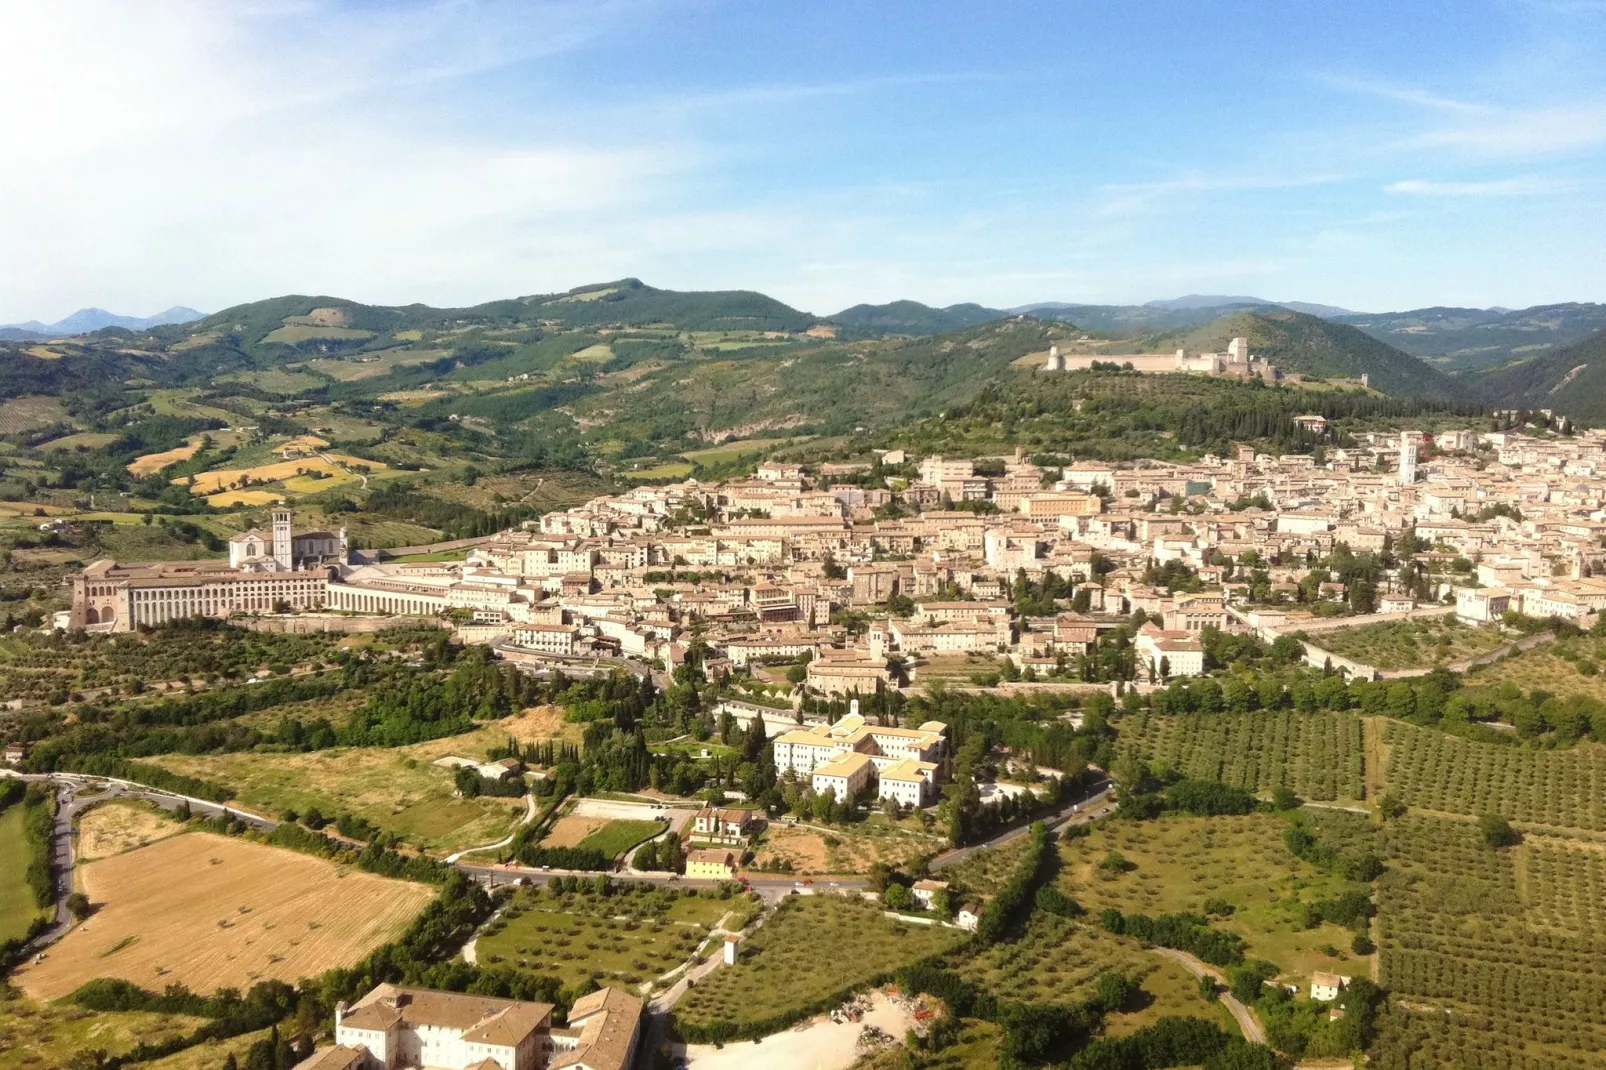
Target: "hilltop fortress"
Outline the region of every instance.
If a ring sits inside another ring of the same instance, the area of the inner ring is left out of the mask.
[[[1112,364],[1146,374],[1167,374],[1186,373],[1249,379],[1258,378],[1268,382],[1276,382],[1283,378],[1282,372],[1264,358],[1251,354],[1245,337],[1232,338],[1226,353],[1201,353],[1190,357],[1181,347],[1171,353],[1154,353],[1119,355],[1070,355],[1061,353],[1058,346],[1052,346],[1041,370],[1045,372],[1088,370],[1096,364],[1106,366]]]

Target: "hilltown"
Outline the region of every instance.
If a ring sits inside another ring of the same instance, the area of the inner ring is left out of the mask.
[[[1086,669],[1108,634],[1127,636],[1130,678],[1140,683],[1204,672],[1206,628],[1276,636],[1336,611],[1371,619],[1436,611],[1481,624],[1511,612],[1585,622],[1606,603],[1606,501],[1606,431],[1547,437],[1457,430],[1438,434],[1372,433],[1318,455],[1266,456],[1247,449],[1190,464],[1078,462],[1048,470],[1019,453],[1004,459],[908,458],[893,450],[868,463],[803,466],[768,461],[745,481],[645,486],[556,513],[476,542],[461,561],[390,562],[347,549],[343,533],[292,533],[289,510],[276,511],[272,532],[248,531],[231,540],[229,561],[127,565],[99,560],[77,577],[69,626],[115,632],[194,615],[285,621],[299,627],[350,628],[371,617],[424,616],[448,622],[466,641],[492,644],[508,660],[577,673],[623,666],[668,668],[681,662],[694,641],[705,645],[707,672],[742,672],[830,697],[910,686],[943,664],[987,659],[1011,678],[1109,680]],[[1375,554],[1389,563],[1372,582],[1346,584],[1314,564],[1345,554]],[[1321,416],[1300,418],[1309,431],[1324,433]]]

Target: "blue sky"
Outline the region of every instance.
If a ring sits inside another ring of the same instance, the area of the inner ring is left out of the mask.
[[[142,315],[179,302],[207,309],[287,292],[328,293],[374,302],[460,304],[632,275],[667,288],[756,288],[823,315],[862,300],[1132,302],[1196,291],[1319,301],[1367,310],[1606,299],[1606,0],[1309,3],[721,2],[714,0],[588,0],[572,3],[329,3],[307,0],[222,3],[0,0],[0,30],[31,45],[0,71],[0,130],[0,321],[55,318],[88,303]]]

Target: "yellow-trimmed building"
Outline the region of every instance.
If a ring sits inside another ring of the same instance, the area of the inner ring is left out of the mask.
[[[695,850],[687,853],[685,875],[688,879],[731,880],[736,876],[737,857],[734,852],[726,850]]]

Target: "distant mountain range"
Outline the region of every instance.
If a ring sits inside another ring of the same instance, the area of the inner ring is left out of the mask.
[[[313,390],[345,395],[419,388],[438,379],[476,383],[538,373],[563,382],[564,368],[585,373],[576,389],[635,406],[704,406],[711,422],[844,425],[885,419],[885,404],[912,411],[962,400],[979,376],[1014,375],[1028,345],[1069,344],[1111,354],[1164,350],[1219,351],[1234,335],[1248,337],[1251,349],[1291,372],[1327,378],[1369,376],[1372,386],[1388,394],[1476,400],[1499,406],[1547,407],[1606,422],[1606,304],[1564,303],[1517,310],[1440,307],[1388,313],[1361,313],[1309,302],[1268,302],[1252,296],[1194,294],[1137,305],[1043,303],[1004,310],[967,302],[938,308],[910,300],[856,305],[823,318],[753,290],[679,292],[627,278],[553,293],[498,300],[463,308],[367,305],[331,296],[285,296],[240,305],[208,316],[180,307],[149,317],[128,317],[88,308],[54,324],[31,322],[0,328],[0,343],[77,336],[72,362],[20,361],[5,389],[57,393],[76,384],[148,378],[177,386],[293,365]],[[381,376],[334,377],[323,368],[328,360],[401,349],[420,353]],[[145,331],[153,358],[130,363],[124,343],[93,334],[108,327]],[[639,395],[590,374],[631,368],[622,385],[653,368]],[[952,346],[981,346],[986,359],[954,363]],[[588,360],[570,357],[587,346]]]
[[[1562,303],[1521,309],[1436,307],[1395,312],[1360,313],[1335,306],[1301,301],[1270,301],[1250,296],[1192,294],[1135,305],[1109,305],[1044,302],[997,310],[969,303],[937,310],[913,301],[898,301],[882,305],[857,305],[830,318],[856,334],[933,334],[1017,314],[1072,323],[1086,331],[1112,338],[1188,330],[1222,317],[1247,312],[1271,313],[1281,308],[1355,327],[1369,336],[1454,375],[1484,371],[1516,361],[1527,360],[1581,340],[1606,327],[1606,303]]]
[[[1517,310],[1438,307],[1401,312],[1369,314],[1347,314],[1336,318],[1398,348],[1456,372],[1473,372],[1516,360],[1531,359],[1554,348],[1570,345],[1606,327],[1606,303],[1562,303]]]
[[[56,322],[48,324],[35,320],[19,323],[0,325],[0,340],[24,341],[85,334],[108,327],[141,330],[171,324],[183,324],[204,318],[206,314],[185,306],[175,306],[153,316],[139,317],[119,315],[100,308],[83,308]]]

